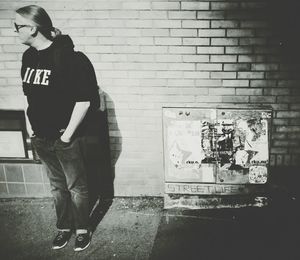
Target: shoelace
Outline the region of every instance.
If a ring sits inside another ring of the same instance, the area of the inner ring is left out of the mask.
[[[60,231],[57,236],[58,241],[59,240],[63,239],[64,232],[62,231]]]
[[[82,241],[84,240],[84,235],[83,234],[79,234],[76,239],[81,242]]]

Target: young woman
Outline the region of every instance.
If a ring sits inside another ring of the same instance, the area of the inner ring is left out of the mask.
[[[91,239],[91,234],[88,223],[89,215],[87,176],[86,168],[82,154],[82,141],[89,123],[89,115],[99,107],[99,98],[97,82],[93,67],[86,56],[79,52],[75,52],[73,42],[69,36],[60,34],[60,31],[53,27],[50,17],[43,8],[35,5],[29,5],[16,10],[15,29],[22,44],[30,46],[23,54],[21,74],[24,94],[26,99],[29,135],[32,135],[32,144],[42,163],[46,166],[56,209],[58,233],[54,239],[52,249],[62,249],[68,242],[73,232],[76,232],[74,251],[82,251],[89,246]]]

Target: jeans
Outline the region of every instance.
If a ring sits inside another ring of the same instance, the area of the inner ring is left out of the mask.
[[[87,182],[87,174],[80,143],[82,138],[76,137],[71,143],[65,143],[60,140],[51,140],[46,138],[32,137],[32,144],[42,162],[46,167],[49,180],[50,180],[51,192],[54,198],[55,210],[56,208],[57,221],[56,225],[58,229],[88,229],[89,215],[89,202]]]

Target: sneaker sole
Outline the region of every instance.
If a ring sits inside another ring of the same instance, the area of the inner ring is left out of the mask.
[[[64,248],[68,243],[68,241],[67,241],[61,246],[53,246],[52,249],[56,250]]]
[[[75,253],[76,252],[79,252],[84,250],[89,247],[89,246],[91,242],[90,242],[83,248],[74,248]]]

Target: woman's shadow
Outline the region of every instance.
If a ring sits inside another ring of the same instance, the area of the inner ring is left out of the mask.
[[[109,209],[113,201],[114,193],[115,165],[120,155],[122,148],[122,139],[116,118],[114,104],[112,100],[108,94],[100,90],[100,107],[91,117],[91,126],[88,130],[88,135],[84,147],[84,151],[88,174],[89,197],[90,217],[90,227],[92,232],[94,231]],[[113,136],[109,135],[110,127],[113,132]],[[108,118],[112,119],[110,123]]]

